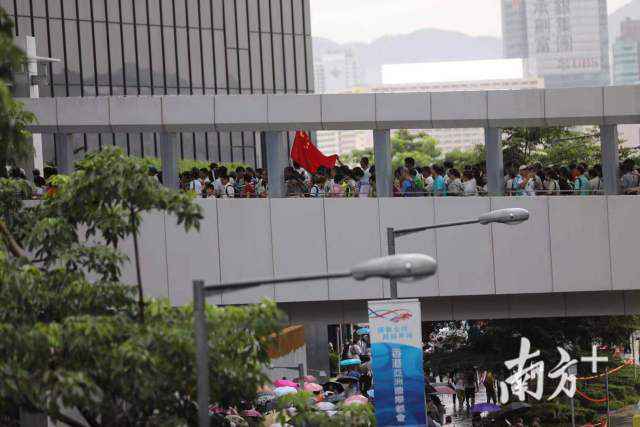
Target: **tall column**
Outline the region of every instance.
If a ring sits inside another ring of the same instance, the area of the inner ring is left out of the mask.
[[[487,190],[490,195],[503,195],[504,191],[504,171],[502,147],[501,132],[499,128],[488,127],[484,129],[485,134],[485,138],[487,185]]]
[[[316,371],[325,371],[329,376],[330,370],[330,365],[328,353],[328,325],[324,322],[306,322],[303,323],[305,335],[305,339],[307,354],[307,368]]]
[[[74,152],[73,144],[74,138],[73,134],[58,133],[54,135],[56,142],[55,146],[56,152],[57,169],[59,174],[70,174],[73,170],[74,157],[73,150]]]
[[[164,186],[174,189],[178,189],[178,154],[177,133],[161,132],[160,135],[160,151],[162,167],[162,181]]]
[[[619,193],[619,159],[618,144],[617,125],[604,125],[600,127],[601,141],[601,147],[602,167],[604,186],[604,193],[607,195],[614,195]]]
[[[373,133],[374,145],[375,167],[376,188],[377,196],[380,197],[393,197],[393,181],[392,158],[392,149],[390,139],[390,129],[384,129],[382,130],[374,130]]]
[[[268,190],[269,198],[280,198],[285,197],[284,169],[288,166],[287,142],[285,138],[286,133],[278,131],[268,131],[263,133],[263,138],[265,142],[264,147],[266,151],[268,182]]]

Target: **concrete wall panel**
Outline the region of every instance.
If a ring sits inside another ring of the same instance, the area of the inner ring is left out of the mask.
[[[604,88],[604,104],[605,124],[621,124],[630,123],[634,124],[640,122],[640,88],[635,85],[631,86],[612,86]]]
[[[488,112],[489,126],[494,127],[525,126],[544,126],[545,122],[544,99],[544,90],[512,90],[488,91]]]
[[[58,126],[65,132],[84,132],[87,126],[94,128],[96,132],[111,132],[110,121],[109,103],[108,98],[102,97],[61,97],[56,99],[58,115]]]
[[[327,269],[326,243],[324,229],[323,199],[272,199],[270,203],[271,207],[271,225],[273,240],[273,260],[276,277],[326,273]],[[277,302],[327,300],[329,296],[328,284],[327,280],[276,285],[275,293]]]
[[[574,293],[566,296],[567,313],[567,317],[598,316],[612,316],[625,314],[625,306],[624,293],[620,292],[594,293]]]
[[[110,121],[113,132],[140,132],[158,130],[158,125],[162,123],[162,98],[158,96],[114,96],[109,98]]]
[[[376,121],[378,129],[419,128],[432,128],[430,101],[430,93],[375,93],[376,105]]]
[[[609,229],[611,252],[613,290],[625,290],[640,289],[639,272],[639,259],[638,242],[640,242],[640,227],[629,225],[637,223],[640,213],[640,204],[637,197],[623,196],[608,196]]]
[[[208,285],[220,283],[220,254],[218,248],[218,220],[216,199],[201,199],[196,201],[203,209],[203,218],[199,231],[192,230],[187,233],[182,225],[178,227],[176,217],[166,216],[166,227],[167,257],[170,297],[173,304],[180,305],[191,303],[193,295],[192,286],[192,281],[201,279]],[[221,304],[221,294],[210,296],[208,301],[217,304]]]
[[[530,219],[522,224],[515,225],[493,224],[492,229],[496,290],[497,294],[536,293],[552,292],[552,277],[550,249],[548,209],[548,199],[544,197],[511,197],[507,198],[491,198],[491,210],[510,208],[524,208],[530,212]]]
[[[380,229],[377,199],[329,199],[324,202],[326,224],[328,272],[339,272],[348,270],[357,263],[380,256]],[[352,279],[339,279],[329,281],[329,299],[369,299],[382,298],[382,280],[372,279],[363,282],[359,282]]]
[[[323,129],[331,130],[338,129],[374,129],[376,120],[375,109],[375,94],[330,94],[326,95],[322,95],[322,113]]]
[[[415,198],[379,198],[380,216],[381,254],[387,254],[387,227],[393,227],[397,229],[417,227],[434,224],[434,198],[417,197]],[[427,231],[396,238],[396,253],[421,253],[429,255],[437,259],[434,231]],[[398,297],[435,296],[439,295],[437,276],[414,282],[398,282]],[[385,296],[390,297],[388,281],[385,281]]]
[[[41,98],[37,99],[25,98],[16,99],[24,105],[24,109],[33,113],[36,117],[36,122],[28,128],[32,131],[55,132],[58,130],[58,124],[56,98]]]
[[[467,225],[451,228],[440,229],[436,232],[438,272],[438,283],[441,296],[494,294],[495,290],[491,241],[491,235],[489,227],[480,225]],[[446,198],[438,198],[435,202],[436,223],[452,222],[473,219],[490,210],[490,202],[489,198],[463,197],[450,197]]]
[[[215,122],[217,130],[225,131],[246,130],[262,130],[268,127],[267,96],[237,95],[217,95],[215,98]]]
[[[284,130],[303,129],[310,130],[322,128],[321,95],[267,95],[268,103],[268,128],[272,130]]]
[[[433,125],[434,128],[465,127],[484,127],[488,126],[487,96],[487,92],[453,92],[431,93],[431,109]]]
[[[509,318],[537,318],[560,317],[564,317],[566,312],[565,300],[565,296],[561,294],[546,294],[542,295],[528,294],[509,295]]]
[[[269,203],[267,199],[220,199],[218,204],[221,277],[223,283],[264,278],[271,278],[274,276]],[[274,298],[275,294],[274,285],[264,285],[257,288],[224,292],[222,299],[223,304],[235,304],[256,303],[265,297]]]
[[[214,96],[192,95],[190,96],[166,96],[162,97],[162,118],[165,129],[171,132],[184,131],[212,131],[215,129],[214,120]]]
[[[606,205],[606,199],[602,197],[563,196],[549,198],[549,212],[554,291],[561,292],[612,290],[611,283],[608,228]]]
[[[509,318],[508,296],[477,296],[475,297],[466,297],[456,298],[453,302],[453,318],[456,320],[472,320],[495,319],[505,319]]]
[[[583,125],[598,124],[602,123],[604,111],[603,104],[603,88],[569,88],[567,89],[547,89],[545,92],[545,108],[547,124],[551,126],[560,125]]]
[[[450,298],[429,298],[421,300],[421,311],[422,321],[444,321],[453,320],[453,306]]]

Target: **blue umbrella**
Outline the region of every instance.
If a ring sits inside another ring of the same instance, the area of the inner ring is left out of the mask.
[[[359,329],[355,332],[359,335],[367,335],[371,332],[370,331],[368,327],[364,327]]]
[[[497,405],[488,403],[480,403],[482,404],[477,404],[472,406],[471,409],[471,413],[479,413],[488,412],[488,413],[501,411],[501,407]]]
[[[355,359],[347,359],[343,360],[340,362],[340,366],[343,367],[354,366],[361,365],[361,360],[357,358],[353,358]]]

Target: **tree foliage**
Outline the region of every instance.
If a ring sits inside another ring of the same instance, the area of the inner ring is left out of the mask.
[[[136,159],[126,157],[120,149],[106,149],[78,163],[76,173],[55,180],[57,191],[39,204],[26,206],[20,201],[25,187],[20,181],[0,179],[0,205],[3,215],[0,225],[0,374],[0,411],[19,408],[32,412],[43,412],[53,419],[71,425],[110,426],[195,424],[197,408],[192,307],[175,308],[165,301],[148,300],[144,303],[145,317],[141,318],[138,294],[130,285],[121,282],[121,267],[126,258],[119,250],[120,243],[138,234],[142,216],[152,210],[172,214],[187,229],[198,229],[202,215],[199,207],[189,196],[164,188],[146,174],[144,165]],[[279,314],[274,303],[265,302],[245,308],[208,308],[211,397],[225,406],[251,398],[266,379],[261,371],[268,360],[266,348],[271,335],[278,330]]]
[[[32,113],[22,110],[22,104],[12,98],[10,87],[13,83],[13,72],[23,66],[25,59],[24,53],[15,46],[13,38],[13,21],[4,10],[0,7],[0,177],[6,177],[6,165],[24,159],[32,153],[32,147],[29,140],[30,134],[25,127],[36,119]]]

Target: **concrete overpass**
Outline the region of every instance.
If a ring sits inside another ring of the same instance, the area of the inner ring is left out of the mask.
[[[209,284],[258,277],[334,271],[386,252],[385,226],[407,227],[472,218],[491,209],[520,206],[531,211],[531,221],[518,226],[471,226],[428,232],[398,239],[398,251],[416,251],[433,255],[439,262],[438,275],[425,281],[399,285],[400,297],[420,297],[425,320],[544,317],[631,314],[640,312],[640,265],[638,257],[640,197],[616,195],[618,178],[617,123],[640,123],[640,86],[481,92],[326,95],[259,95],[68,98],[24,100],[40,121],[31,130],[57,134],[61,171],[71,171],[71,144],[65,143],[77,132],[160,132],[164,182],[173,187],[177,182],[177,131],[246,130],[265,132],[271,199],[241,200],[199,200],[206,212],[200,233],[184,235],[172,218],[153,213],[144,220],[141,239],[143,281],[151,294],[170,298],[176,305],[190,302],[192,279],[205,279]],[[606,195],[589,197],[481,198],[390,198],[392,177],[389,135],[392,128],[485,127],[489,192],[500,195],[502,190],[501,126],[588,125],[601,125],[602,155]],[[379,199],[284,199],[283,167],[288,163],[284,130],[305,129],[373,129]],[[298,285],[263,286],[257,289],[225,293],[210,300],[219,304],[247,304],[268,296],[278,301],[293,323],[305,323],[311,349],[326,350],[326,324],[366,320],[366,300],[389,297],[388,283],[373,280],[363,284],[347,280],[331,280]],[[127,268],[128,277],[133,283],[133,268]]]

